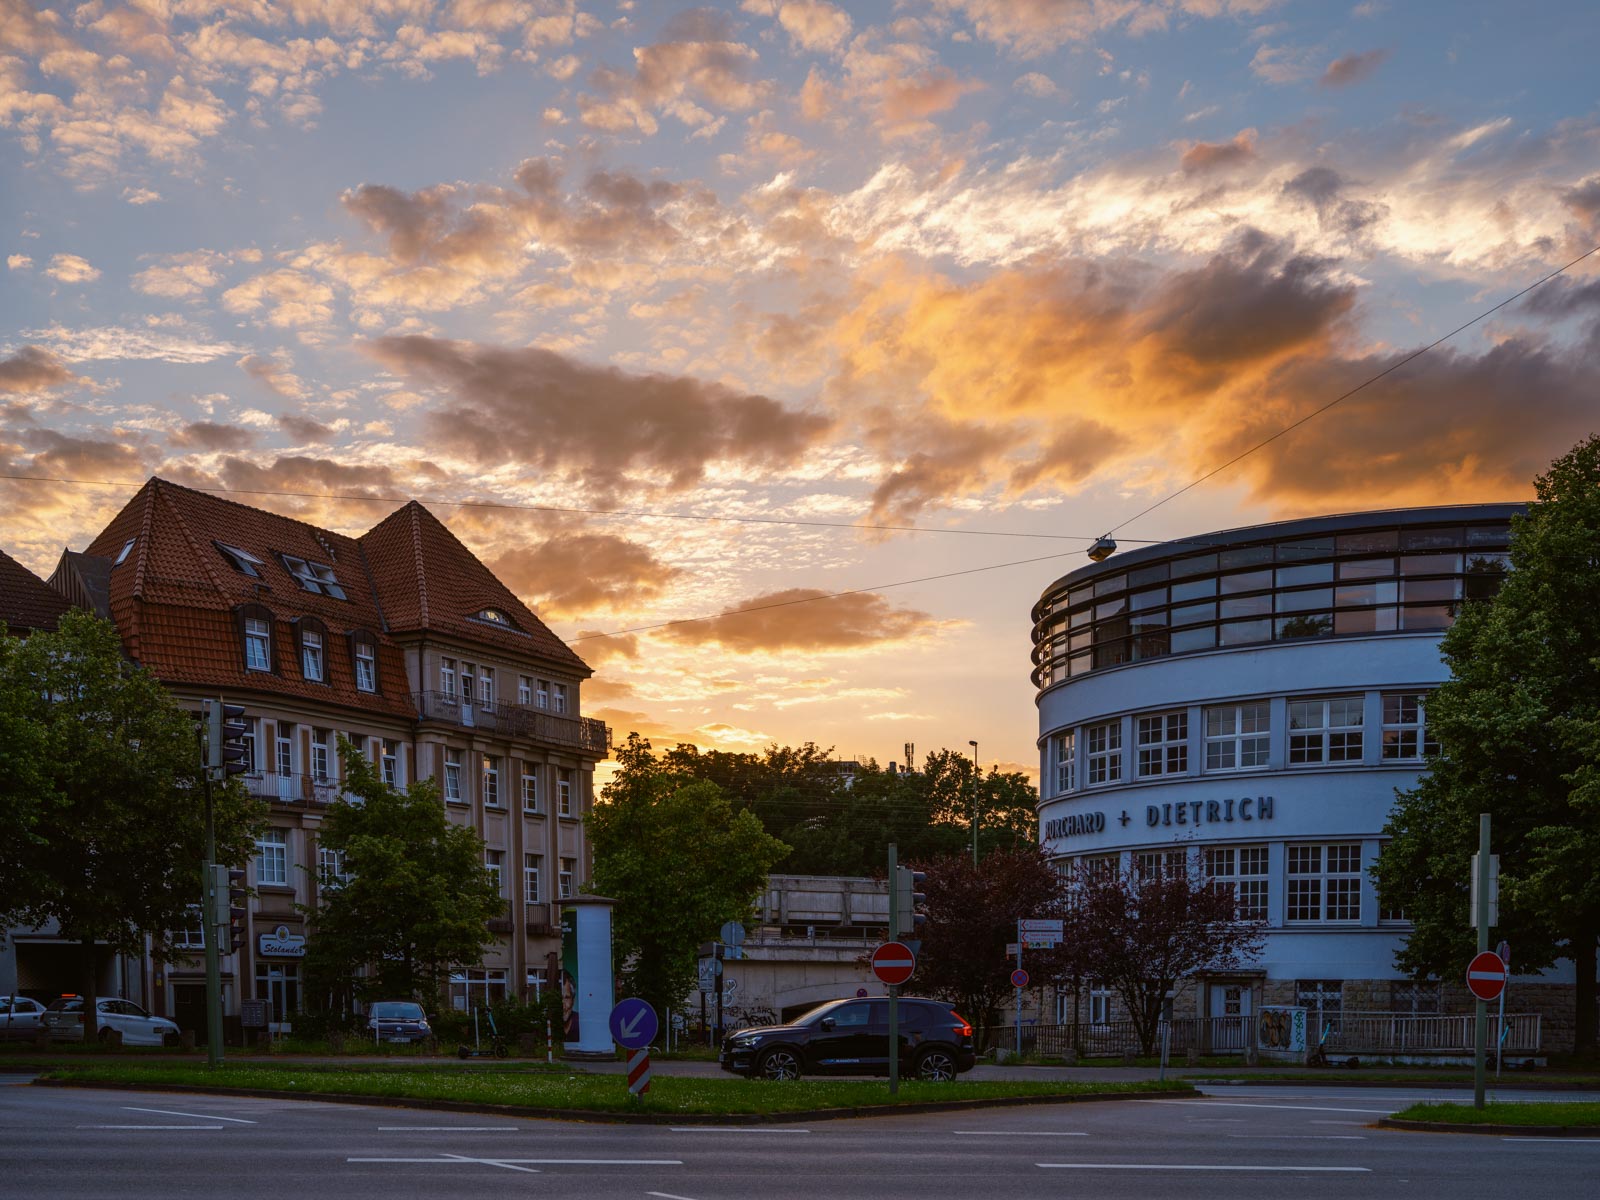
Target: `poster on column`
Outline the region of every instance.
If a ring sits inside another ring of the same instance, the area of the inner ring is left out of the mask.
[[[579,1016],[577,1005],[578,975],[577,914],[575,908],[564,908],[561,913],[562,947],[562,960],[560,981],[563,1017],[563,1040],[568,1043],[576,1043],[580,1037]]]

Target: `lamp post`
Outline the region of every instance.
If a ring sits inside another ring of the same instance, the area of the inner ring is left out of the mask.
[[[972,847],[974,867],[978,866],[978,831],[979,823],[978,806],[979,802],[978,781],[978,764],[977,741],[969,739],[969,744],[972,748],[973,756],[972,833],[973,841]]]

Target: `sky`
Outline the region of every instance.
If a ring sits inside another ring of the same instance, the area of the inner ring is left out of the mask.
[[[179,0],[49,5],[0,0],[0,548],[47,575],[64,547],[81,549],[152,473],[353,534],[410,498],[425,502],[593,667],[582,710],[656,742],[743,751],[807,741],[880,764],[945,747],[1038,775],[1029,607],[1107,529],[1125,546],[1311,513],[1527,498],[1533,476],[1600,423],[1600,254],[1157,509],[1149,506],[1600,244],[1600,9],[1590,3],[1248,0],[755,0],[700,7],[655,0]]]

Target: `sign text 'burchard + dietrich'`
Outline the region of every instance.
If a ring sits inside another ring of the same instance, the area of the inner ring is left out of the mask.
[[[1274,819],[1275,797],[1268,795],[1252,797],[1189,801],[1147,805],[1145,809],[1146,825],[1151,828],[1166,826],[1199,826]],[[1073,814],[1052,819],[1045,824],[1044,836],[1047,841],[1104,832],[1107,823],[1104,811]],[[1131,818],[1124,809],[1119,822],[1126,827]]]

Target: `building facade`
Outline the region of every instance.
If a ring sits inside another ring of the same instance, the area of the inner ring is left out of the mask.
[[[246,708],[251,769],[240,778],[269,805],[269,823],[248,866],[248,938],[241,951],[223,956],[225,1014],[237,1021],[244,998],[264,1001],[270,1024],[289,1025],[306,1004],[300,967],[320,896],[344,874],[338,857],[318,846],[318,832],[328,803],[343,794],[338,742],[348,740],[397,788],[426,777],[436,781],[450,820],[478,831],[506,902],[482,961],[453,980],[449,1001],[459,1008],[539,991],[556,978],[561,947],[560,901],[587,883],[592,860],[582,821],[593,800],[592,769],[609,751],[605,724],[581,716],[580,689],[591,670],[423,506],[410,502],[357,539],[153,478],[83,552],[66,552],[49,583],[63,597],[113,620],[130,659],[153,671],[187,708],[216,697]],[[203,936],[197,919],[193,929],[173,931],[176,945],[193,953],[167,964],[143,963],[123,993],[205,1036]]]
[[[1233,885],[1243,911],[1267,925],[1265,951],[1249,970],[1200,978],[1179,1004],[1185,1016],[1246,1016],[1263,1003],[1304,1005],[1321,1019],[1346,1011],[1421,1013],[1453,1008],[1466,992],[1453,981],[1420,984],[1395,970],[1394,953],[1409,928],[1404,915],[1377,895],[1370,873],[1396,793],[1417,781],[1430,748],[1426,698],[1447,676],[1438,645],[1463,601],[1492,596],[1508,568],[1509,521],[1522,505],[1503,504],[1371,512],[1243,528],[1135,550],[1074,571],[1047,587],[1033,611],[1041,779],[1040,838],[1057,864],[1146,872],[1187,864]],[[1109,1019],[1116,1001],[1091,981],[1084,995],[1062,997],[1063,1019]],[[1513,987],[1510,1007],[1553,1004],[1548,993]]]

